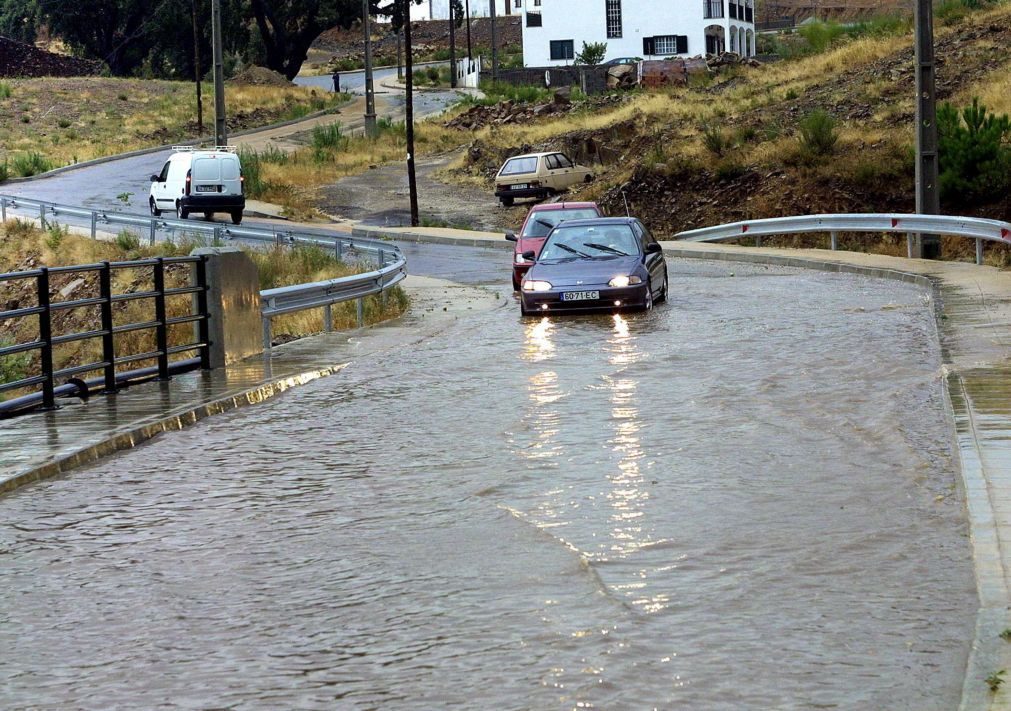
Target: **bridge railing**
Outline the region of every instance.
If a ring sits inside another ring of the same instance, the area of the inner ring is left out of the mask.
[[[952,235],[976,240],[976,264],[983,264],[983,243],[987,241],[1011,244],[1011,223],[982,218],[935,215],[865,213],[861,214],[828,214],[749,220],[681,232],[675,235],[675,240],[695,242],[711,242],[754,237],[759,245],[762,236],[816,233],[830,233],[832,250],[838,249],[838,233],[843,232],[898,233],[907,235],[907,255],[913,257],[915,234]]]

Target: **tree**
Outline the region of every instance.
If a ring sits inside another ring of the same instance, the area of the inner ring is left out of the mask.
[[[314,40],[324,31],[336,26],[347,28],[362,17],[361,0],[250,0],[250,8],[263,44],[265,65],[291,79],[296,76],[307,56],[307,51]]]
[[[43,16],[53,34],[59,36],[73,49],[84,56],[100,59],[106,63],[113,74],[120,75],[127,74],[141,65],[148,52],[149,47],[143,39],[151,26],[159,25],[162,18],[158,15],[169,3],[160,1],[153,9],[147,0],[91,0],[83,3],[72,2],[49,5],[50,9],[44,11]]]
[[[602,42],[588,43],[584,41],[582,44],[582,50],[575,56],[575,63],[592,66],[600,63],[606,54],[607,47],[607,43]]]
[[[942,198],[952,204],[979,203],[1002,196],[1011,188],[1011,147],[1007,144],[1011,133],[1011,119],[1006,115],[987,114],[987,108],[974,98],[971,106],[966,107],[960,112],[949,103],[943,103],[937,110],[939,158],[939,182]]]
[[[36,38],[36,32],[39,14],[39,9],[36,0],[0,0],[0,35],[13,39],[28,43],[34,42]]]

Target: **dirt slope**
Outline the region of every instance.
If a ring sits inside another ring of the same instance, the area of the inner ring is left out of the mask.
[[[0,77],[56,77],[87,76],[99,73],[102,65],[98,62],[84,60],[44,51],[33,46],[0,36]]]

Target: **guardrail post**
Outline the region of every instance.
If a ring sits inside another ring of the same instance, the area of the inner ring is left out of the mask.
[[[43,384],[43,409],[52,410],[58,409],[55,403],[53,368],[53,358],[49,282],[49,268],[42,267],[37,278],[37,294],[38,304],[43,310],[39,317],[39,339],[41,343],[40,355],[42,374],[45,378]]]
[[[983,265],[983,240],[980,238],[976,238],[976,265]]]
[[[907,233],[907,258],[913,258],[915,245],[914,243],[915,239],[915,235],[912,233]]]
[[[151,219],[149,225],[149,242],[150,246],[154,246],[156,242],[156,221],[153,219]]]
[[[381,268],[385,265],[385,253],[383,249],[379,247],[378,252],[378,261]]]
[[[215,227],[213,233],[213,246],[217,247],[222,245],[223,241],[221,237],[221,227]]]
[[[269,353],[272,347],[271,320],[269,316],[263,316],[262,321],[263,347],[264,352]]]
[[[324,306],[324,328],[326,332],[333,332],[332,304],[328,304]]]
[[[762,237],[760,236],[756,236],[755,239],[755,247],[762,247]]]
[[[111,268],[109,261],[103,261],[103,267],[99,274],[99,288],[102,301],[100,306],[101,326],[103,333],[102,339],[105,383],[103,393],[108,394],[113,394],[117,391],[115,358],[114,327],[112,305]]]
[[[0,219],[3,223],[7,221],[7,216],[6,211],[7,203],[6,198],[0,198]]]
[[[364,324],[364,298],[358,298],[356,306],[357,325],[360,329]]]
[[[166,381],[170,380],[168,365],[168,344],[166,306],[164,275],[164,257],[159,257],[154,267],[155,312],[156,328],[156,344],[159,375],[159,381]]]
[[[200,350],[201,367],[204,371],[211,369],[211,363],[210,352],[211,348],[210,337],[210,330],[208,306],[207,259],[206,255],[201,255],[200,260],[195,263],[195,269],[196,285],[201,289],[196,293],[197,311],[202,317],[198,324],[198,341],[205,344]]]
[[[336,260],[339,262],[343,261],[343,246],[341,241],[339,238],[335,240],[335,248]]]
[[[831,250],[835,252],[838,248],[838,232],[834,231],[830,232],[831,238]]]
[[[92,210],[90,218],[90,229],[91,237],[93,240],[97,239],[97,213]]]

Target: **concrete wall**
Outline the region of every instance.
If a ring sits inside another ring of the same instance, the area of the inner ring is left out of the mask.
[[[532,0],[522,0],[524,7],[523,37],[524,63],[528,66],[561,65],[572,64],[571,60],[551,60],[550,43],[555,40],[573,40],[574,53],[579,54],[583,43],[603,42],[607,44],[605,60],[620,57],[635,57],[652,58],[644,56],[643,39],[648,36],[681,35],[688,37],[687,50],[679,56],[695,56],[706,53],[706,27],[719,26],[725,38],[735,37],[735,45],[741,32],[754,34],[754,24],[730,18],[727,0],[723,0],[723,18],[711,19],[704,18],[704,0],[684,0],[660,2],[656,0],[621,0],[622,29],[620,38],[607,38],[606,0],[541,0],[537,7]],[[542,27],[529,27],[525,15],[529,12],[540,12]],[[750,54],[754,54],[753,41]]]
[[[579,86],[586,94],[598,94],[606,91],[606,77],[607,67],[599,66],[577,66],[571,67],[549,66],[499,70],[499,80],[514,85],[531,85],[554,88],[565,86]],[[487,70],[481,72],[481,80],[491,80],[491,72]]]
[[[210,364],[212,368],[219,368],[263,352],[260,293],[258,270],[250,258],[239,249],[229,247],[198,248],[191,254],[207,256],[206,272],[209,287],[208,296],[210,351]]]

